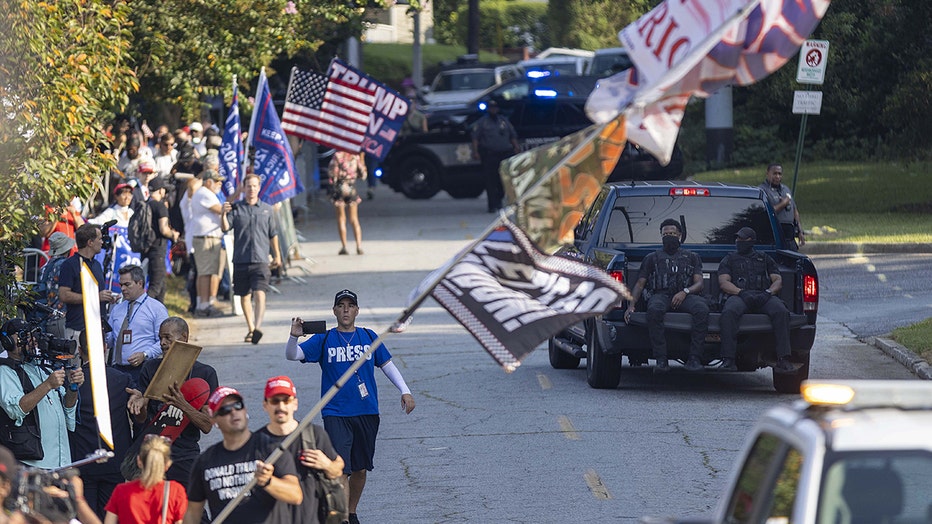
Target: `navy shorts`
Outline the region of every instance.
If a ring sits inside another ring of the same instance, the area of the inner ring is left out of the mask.
[[[261,291],[266,292],[270,290],[269,285],[271,274],[268,264],[235,264],[233,274],[233,291],[234,295],[241,296],[250,294],[254,291]]]
[[[376,439],[380,422],[380,415],[363,415],[352,417],[323,417],[324,426],[336,451],[345,461],[344,473],[350,474],[354,471],[372,470]]]

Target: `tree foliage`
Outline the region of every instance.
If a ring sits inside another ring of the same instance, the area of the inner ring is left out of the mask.
[[[126,24],[129,8],[125,1],[96,2],[81,0],[62,0],[55,2],[35,2],[0,0],[0,105],[0,159],[0,242],[3,248],[3,266],[9,268],[9,256],[17,254],[36,231],[36,223],[45,217],[44,205],[62,205],[76,195],[87,196],[95,182],[114,165],[114,158],[95,147],[104,140],[102,125],[112,114],[111,109],[125,105],[129,93],[137,88],[137,82],[129,60],[130,35]],[[9,290],[12,274],[4,270],[0,284]]]
[[[500,52],[503,48],[528,47],[541,49],[550,45],[549,32],[546,28],[546,4],[535,2],[527,2],[506,0],[482,1],[480,8],[479,42],[482,49]],[[457,23],[451,30],[451,35],[454,41],[449,43],[459,45],[465,44],[467,37],[467,23]],[[457,20],[464,22],[467,18],[468,3],[462,2],[451,16]]]
[[[595,49],[621,46],[617,36],[619,31],[652,8],[658,2],[650,0],[630,0],[626,2],[620,2],[616,0],[549,0],[548,5],[548,25],[554,46],[588,49]]]
[[[791,59],[785,67],[758,84],[735,91],[735,123],[755,129],[766,123],[775,127],[784,145],[795,143],[799,128],[799,116],[791,113],[793,90],[817,89],[823,92],[822,114],[808,118],[806,144],[808,153],[830,158],[842,158],[850,160],[884,157],[927,157],[932,147],[932,96],[932,43],[927,24],[932,18],[932,4],[921,0],[848,1],[833,1],[820,25],[810,38],[829,40],[830,46],[824,86],[806,86],[795,81],[797,59]],[[752,131],[747,138],[756,140]]]

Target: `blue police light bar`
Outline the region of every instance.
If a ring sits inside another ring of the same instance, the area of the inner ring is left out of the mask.
[[[379,167],[375,169],[374,173],[373,173],[376,178],[381,178],[383,174],[383,171],[381,167]]]
[[[534,92],[535,96],[542,98],[555,98],[558,94],[556,90],[550,89],[535,89]]]
[[[483,101],[478,103],[478,108],[480,111],[484,111],[487,109],[487,105],[486,102]]]
[[[552,72],[545,70],[531,70],[526,73],[526,77],[533,79],[545,78],[546,77],[551,76]]]

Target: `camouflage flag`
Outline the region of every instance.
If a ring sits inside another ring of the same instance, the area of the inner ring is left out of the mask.
[[[602,126],[591,126],[553,143],[530,150],[510,158],[501,164],[500,172],[509,203],[517,203],[516,222],[544,254],[554,254],[561,246],[573,243],[573,229],[598,194],[605,181],[614,168],[625,146],[625,123],[623,115]]]

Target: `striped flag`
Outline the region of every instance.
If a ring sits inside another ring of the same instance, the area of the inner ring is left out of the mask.
[[[333,60],[326,76],[316,72],[293,68],[284,110],[282,126],[285,133],[316,142],[329,147],[350,152],[359,152],[365,138],[375,101],[375,86],[369,77],[338,60]]]
[[[620,32],[618,36],[629,52],[636,67],[600,81],[585,105],[588,116],[595,122],[607,122],[623,112],[627,115],[629,141],[642,146],[664,163],[669,161],[687,102],[691,96],[706,97],[725,86],[753,84],[776,71],[795,55],[801,44],[816,27],[829,6],[829,0],[721,0],[717,2],[672,2],[668,0]]]

